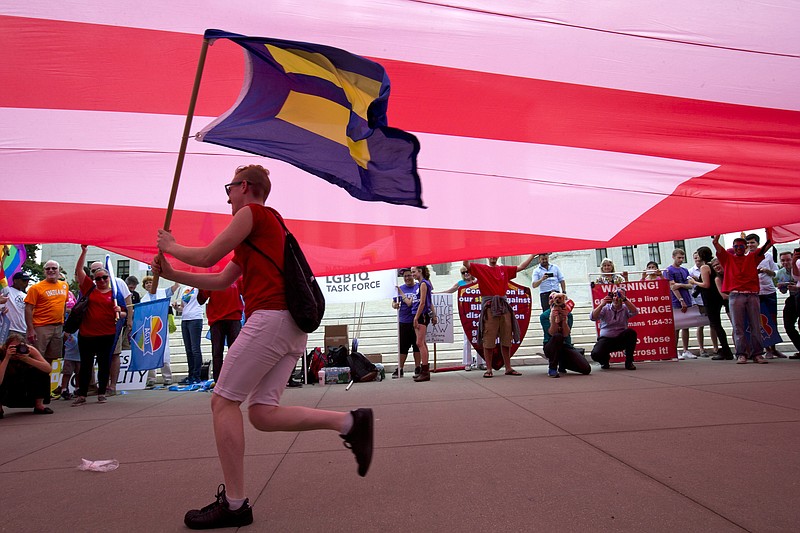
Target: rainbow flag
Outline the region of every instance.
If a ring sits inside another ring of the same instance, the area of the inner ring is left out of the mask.
[[[8,286],[8,280],[12,279],[14,274],[20,271],[27,257],[27,253],[24,245],[3,244],[0,248],[0,259],[2,262],[2,270],[0,270],[0,288],[4,288]]]
[[[128,371],[142,371],[163,367],[165,349],[168,342],[168,319],[169,297],[137,304],[134,311],[131,344],[131,356]]]

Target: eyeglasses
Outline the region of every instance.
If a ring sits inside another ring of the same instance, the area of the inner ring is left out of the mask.
[[[231,196],[230,195],[231,190],[234,186],[239,185],[242,183],[248,183],[247,180],[241,180],[243,181],[233,182],[229,183],[224,186],[226,193],[227,196]]]
[[[109,276],[107,275],[103,276],[98,276],[93,279],[96,281],[100,280],[104,281],[107,281],[109,278]]]
[[[469,273],[468,271],[465,271],[461,272],[461,275],[468,275]]]
[[[733,248],[744,248],[747,246],[743,244],[735,244],[734,243]]]

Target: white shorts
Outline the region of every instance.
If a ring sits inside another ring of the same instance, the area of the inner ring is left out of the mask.
[[[259,404],[277,406],[288,381],[290,375],[300,357],[305,353],[307,342],[307,334],[299,329],[288,310],[259,310],[252,313],[225,357],[219,379],[213,392],[228,400],[242,402],[249,398],[248,405]]]

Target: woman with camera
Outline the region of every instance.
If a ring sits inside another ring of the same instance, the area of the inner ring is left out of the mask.
[[[87,252],[87,245],[81,245],[81,254],[77,261],[75,273],[82,295],[88,299],[88,305],[80,324],[78,339],[81,361],[78,379],[78,388],[72,406],[80,406],[85,404],[96,358],[98,369],[98,403],[105,403],[110,371],[111,356],[115,345],[117,320],[123,319],[127,316],[126,309],[119,306],[114,296],[111,285],[113,281],[105,269],[95,269],[93,281],[83,270]]]
[[[52,410],[44,405],[43,398],[49,395],[51,366],[36,348],[25,343],[23,337],[16,333],[11,333],[0,349],[0,403],[8,407],[29,407],[32,402],[34,405],[33,414],[53,414]],[[5,415],[0,406],[0,419]]]

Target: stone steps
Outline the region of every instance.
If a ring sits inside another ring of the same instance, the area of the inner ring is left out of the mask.
[[[365,354],[382,354],[384,366],[390,371],[395,369],[397,358],[397,325],[395,311],[372,305],[360,320],[359,351]],[[535,313],[522,344],[516,353],[517,364],[543,364],[542,351],[542,332],[537,313]],[[309,336],[307,352],[317,346],[323,347],[324,325],[348,324],[351,342],[357,325],[352,306],[333,306],[328,311],[321,327]],[[590,306],[578,306],[573,311],[574,322],[572,332],[572,338],[575,345],[590,352],[596,340],[596,328],[589,318]],[[463,346],[463,332],[459,320],[455,316],[454,342],[435,346],[437,367],[461,365]],[[177,380],[187,375],[187,363],[180,330],[181,322],[179,316],[176,320],[178,331],[170,336],[171,365]],[[788,355],[795,353],[795,349],[784,332],[782,316],[783,299],[779,298],[778,326],[784,341],[777,348]],[[204,362],[211,359],[211,344],[204,337],[201,344]],[[723,312],[723,324],[732,345],[731,325],[727,317]],[[698,348],[695,331],[691,331],[689,348],[696,352]],[[705,348],[710,351],[713,347],[709,334],[709,328],[705,328]],[[434,355],[434,346],[430,345],[431,361]],[[206,323],[203,330],[204,336],[208,328]]]

